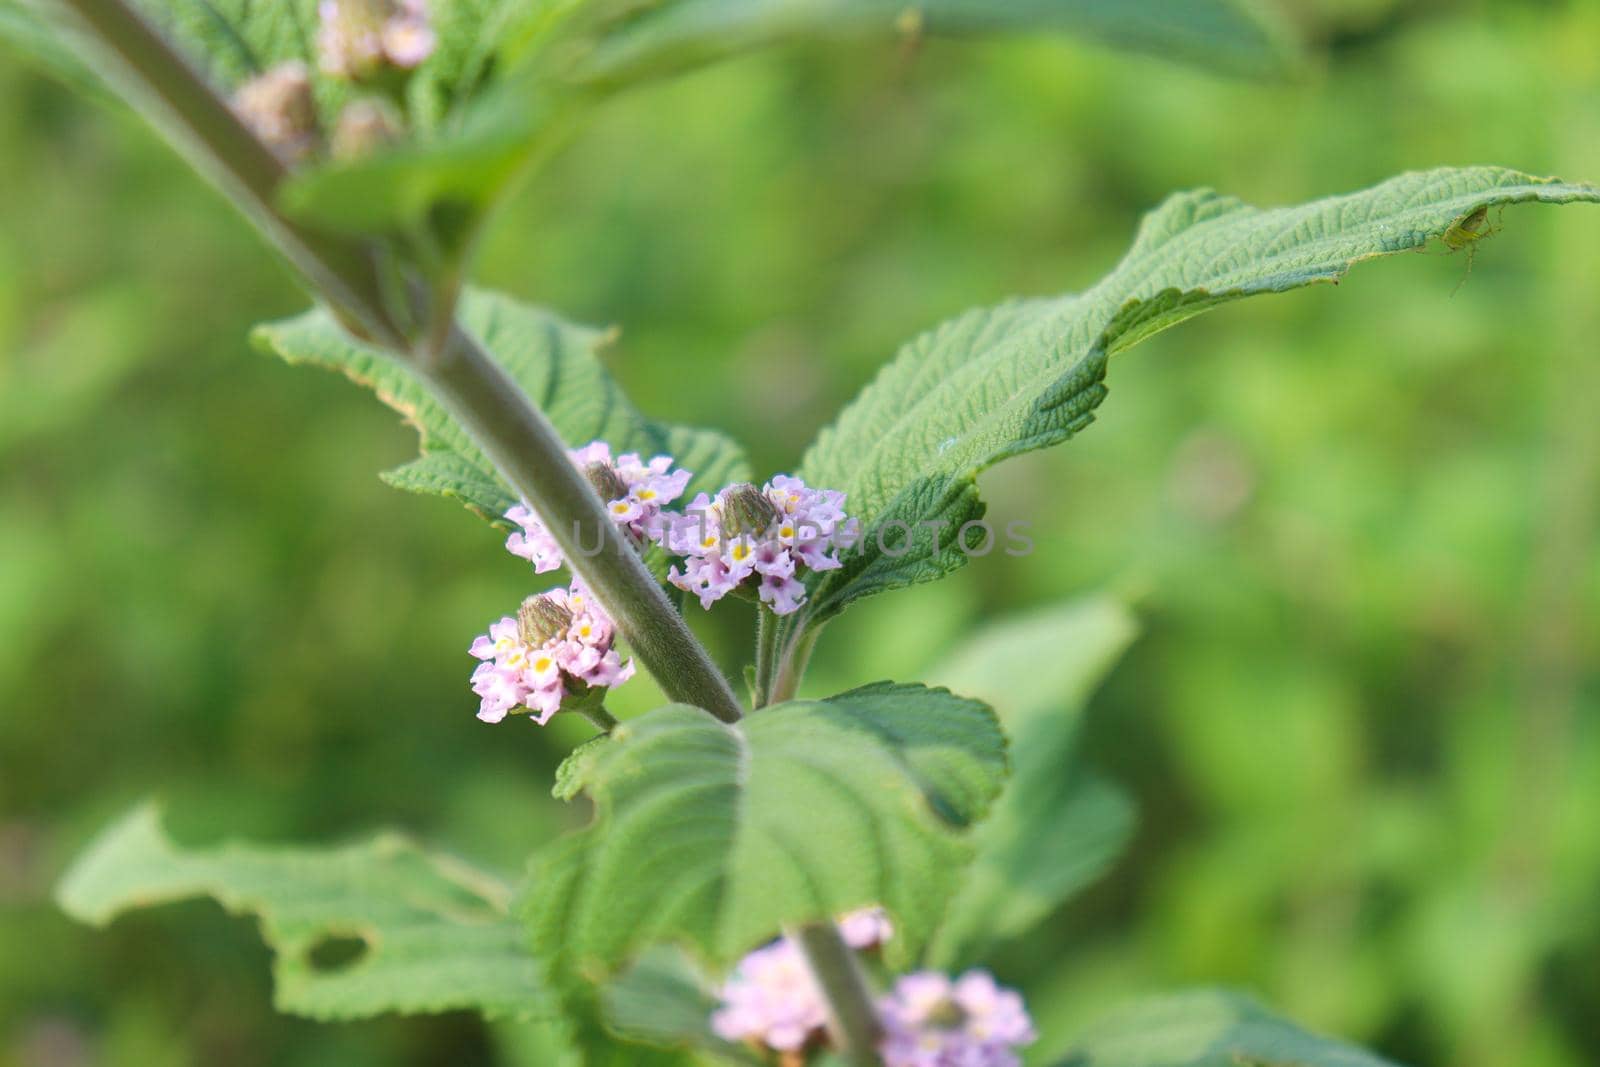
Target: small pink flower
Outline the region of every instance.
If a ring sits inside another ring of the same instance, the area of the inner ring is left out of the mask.
[[[821,1038],[826,1022],[826,1003],[798,946],[787,938],[780,938],[744,956],[721,990],[721,1006],[712,1014],[712,1028],[722,1039],[780,1052],[794,1052]],[[892,937],[894,928],[882,908],[872,907],[851,912],[838,920],[841,935],[852,948],[863,951],[880,945]]]
[[[1037,1036],[1020,994],[999,986],[988,972],[973,970],[954,980],[935,972],[921,972],[901,977],[879,1006],[885,1034],[880,1050],[886,1067],[1021,1067],[1016,1050],[1032,1043]]]
[[[432,54],[437,44],[424,0],[321,0],[318,6],[319,23],[317,41],[319,68],[328,76],[362,81],[380,72],[386,67],[405,71],[416,67]]]
[[[635,670],[631,661],[624,662],[614,646],[615,626],[576,579],[568,588],[558,588],[524,601],[517,617],[504,617],[473,641],[468,652],[481,661],[472,677],[472,689],[480,698],[479,719],[496,724],[520,707],[528,710],[537,724],[545,725],[569,697],[587,693],[590,689],[614,687],[629,679]]]
[[[681,496],[692,476],[690,472],[673,468],[671,456],[657,456],[646,461],[633,452],[614,457],[605,441],[596,441],[568,453],[571,460],[585,475],[605,502],[608,515],[635,545],[642,546],[663,537],[663,506]],[[520,527],[507,538],[506,550],[532,562],[536,573],[543,573],[563,565],[563,552],[537,513],[523,502],[506,511],[505,518]]]
[[[797,945],[782,938],[745,956],[722,990],[722,1005],[711,1017],[713,1032],[729,1042],[746,1042],[782,1052],[798,1050],[821,1033],[826,1023],[826,1004]]]
[[[275,66],[241,85],[232,97],[233,109],[250,129],[285,161],[292,164],[304,161],[317,150],[318,118],[309,73],[305,65],[298,61],[289,61]]]
[[[893,925],[886,911],[880,907],[870,907],[849,913],[839,919],[838,924],[841,934],[847,945],[858,951],[866,951],[880,946],[892,939],[894,932]]]
[[[729,485],[712,498],[700,493],[682,515],[666,513],[658,540],[667,551],[685,558],[669,571],[669,582],[697,596],[704,608],[745,583],[752,585],[760,599],[779,615],[789,615],[805,603],[806,589],[796,575],[801,565],[812,572],[841,568],[838,552],[852,547],[859,535],[859,522],[845,514],[843,492],[810,489],[798,478],[779,474],[759,490],[748,484]]]

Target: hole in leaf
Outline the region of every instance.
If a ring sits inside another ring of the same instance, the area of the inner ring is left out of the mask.
[[[330,935],[316,942],[307,952],[307,961],[314,970],[321,972],[333,972],[352,967],[368,954],[369,946],[363,937],[347,935]]]

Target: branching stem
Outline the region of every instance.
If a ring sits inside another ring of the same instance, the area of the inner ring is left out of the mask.
[[[490,458],[513,489],[540,513],[576,571],[616,622],[619,630],[671,698],[701,707],[727,722],[738,721],[743,711],[730,686],[631,548],[625,545],[596,495],[567,459],[565,446],[549,422],[467,333],[454,326],[411,328],[412,308],[396,307],[383,282],[375,247],[306,229],[278,211],[277,195],[288,174],[283,162],[239,120],[227,103],[168,41],[124,0],[64,0],[127,83],[127,89],[158,102],[174,140],[259,225],[310,287],[342,320],[415,371]],[[578,534],[597,531],[601,551],[583,550]],[[444,345],[412,344],[414,336],[445,338]]]
[[[552,426],[469,334],[457,328],[436,358],[415,361],[413,366],[436,397],[476,441],[515,490],[543,517],[571,566],[610,614],[624,638],[671,698],[701,707],[727,722],[738,721],[743,711],[731,687],[666,597],[654,577],[608,517],[599,498],[567,456],[566,448]]]

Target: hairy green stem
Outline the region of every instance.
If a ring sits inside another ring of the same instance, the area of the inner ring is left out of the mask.
[[[777,643],[778,652],[773,670],[773,676],[765,695],[768,703],[777,703],[794,699],[820,632],[820,625],[801,629],[785,629]]]
[[[604,734],[609,734],[621,724],[604,706],[602,702],[593,705],[581,707],[577,709],[588,721]]]
[[[539,511],[576,571],[615,620],[619,630],[671,698],[702,707],[725,721],[737,721],[743,712],[733,690],[604,512],[602,503],[568,460],[565,446],[550,424],[500,368],[459,328],[421,330],[422,335],[446,338],[442,346],[411,344],[410,307],[396,308],[372,248],[302,228],[277,210],[277,194],[288,173],[282,161],[241,122],[226,102],[167,40],[123,0],[65,0],[135,93],[158,102],[174,140],[262,228],[317,295],[348,325],[389,350],[421,377],[521,496]]]
[[[881,1060],[877,1050],[882,1035],[881,1026],[870,994],[853,952],[845,943],[836,925],[829,921],[803,925],[787,933],[799,945],[812,973],[828,1002],[829,1032],[842,1058],[853,1067],[879,1067]]]
[[[771,703],[773,676],[776,666],[778,644],[782,629],[780,621],[776,615],[763,604],[758,604],[755,667],[755,679],[752,696],[752,707],[758,709]]]
[[[635,550],[624,539],[581,472],[568,460],[566,447],[548,421],[468,333],[456,327],[437,355],[416,359],[412,365],[444,407],[462,425],[513,487],[544,520],[571,567],[606,609],[633,650],[672,699],[699,706],[726,722],[738,721],[743,713],[737,697],[702,645],[693,636]]]

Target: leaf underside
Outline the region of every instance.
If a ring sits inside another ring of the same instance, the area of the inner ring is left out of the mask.
[[[1283,72],[1296,58],[1283,29],[1256,7],[1231,0],[952,0],[680,0],[651,5],[624,3],[614,4],[623,11],[598,33],[577,75],[596,81],[623,82],[684,69],[712,59],[794,39],[878,33],[888,35],[1060,32],[1113,46],[1237,72],[1258,74]]]
[[[257,915],[265,941],[274,949],[275,1002],[279,1010],[322,1020],[358,1019],[389,1012],[426,1013],[470,1008],[490,1017],[538,1018],[554,1011],[538,966],[526,948],[522,927],[508,916],[508,890],[494,879],[454,860],[429,854],[392,833],[359,844],[325,849],[224,846],[204,850],[184,849],[167,838],[155,808],[145,805],[106,830],[67,872],[56,894],[65,912],[82,921],[102,926],[126,911],[197,897],[212,897],[232,913]],[[318,949],[336,942],[355,943],[359,956],[335,967],[319,961]]]
[[[954,542],[959,527],[984,515],[975,480],[981,471],[1007,458],[1064,441],[1087,425],[1105,394],[1106,358],[1169,326],[1231,300],[1338,280],[1352,265],[1366,259],[1420,248],[1433,238],[1450,239],[1484,209],[1523,202],[1567,203],[1600,201],[1598,189],[1490,167],[1406,173],[1365,191],[1267,211],[1209,191],[1178,194],[1147,216],[1123,262],[1097,286],[1079,295],[1025,300],[968,312],[910,342],[810,448],[800,470],[809,483],[847,491],[847,508],[865,524],[866,536],[842,569],[815,576],[804,625],[823,622],[856,599],[950,573],[968,560]]]
[[[611,334],[568,322],[548,312],[497,294],[468,290],[461,304],[462,323],[551,421],[570,448],[604,439],[617,452],[673,455],[677,465],[694,473],[688,492],[714,492],[726,483],[748,478],[748,469],[740,448],[719,432],[656,423],[639,414],[604,368],[598,356]],[[373,390],[383,402],[401,413],[420,434],[422,457],[383,475],[385,482],[404,490],[452,497],[497,524],[517,498],[466,433],[408,371],[379,350],[354,342],[325,311],[315,310],[285,321],[258,326],[252,335],[258,347],[294,363],[307,363],[332,369]]]
[[[576,753],[563,771],[562,793],[587,792],[597,811],[590,827],[553,842],[533,862],[530,887],[518,904],[537,956],[549,962],[552,984],[572,1025],[572,1039],[588,1067],[611,1062],[613,1042],[602,1028],[598,989],[646,947],[675,941],[715,968],[727,964],[790,924],[825,919],[870,904],[882,904],[894,918],[898,936],[888,945],[892,963],[908,963],[929,934],[970,850],[964,829],[988,809],[1006,773],[1005,740],[986,705],[922,686],[879,683],[816,702],[794,702],[763,709],[730,726],[686,705],[662,708],[627,722],[607,742]],[[640,1050],[639,1063],[655,1062],[669,1053]]]
[[[1092,1030],[1081,1045],[1055,1067],[1397,1067],[1393,1063],[1356,1047],[1311,1034],[1276,1016],[1247,996],[1219,990],[1203,990],[1147,999],[1117,1013]]]
[[[871,903],[886,906],[897,922],[896,947],[909,955],[926,937],[969,849],[961,830],[984,812],[998,790],[1006,768],[1005,742],[988,707],[939,690],[882,683],[817,702],[796,702],[765,709],[730,727],[693,708],[672,705],[628,722],[570,774],[596,802],[595,824],[558,842],[536,864],[538,876],[524,906],[539,953],[561,958],[567,971],[600,977],[646,944],[673,939],[691,946],[713,964],[727,963],[778,932],[784,924],[827,918]]]

